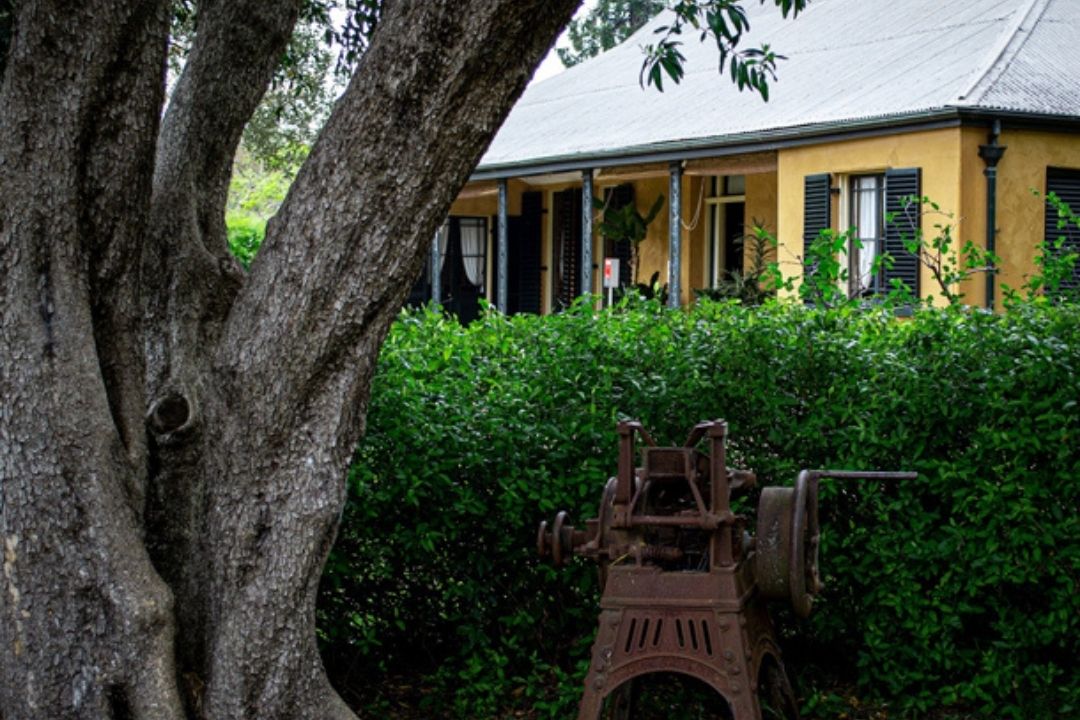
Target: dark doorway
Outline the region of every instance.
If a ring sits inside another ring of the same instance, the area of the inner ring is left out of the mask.
[[[488,232],[486,219],[482,217],[451,217],[448,222],[446,246],[442,262],[441,275],[442,307],[448,312],[457,316],[463,324],[467,324],[478,317],[480,308],[479,300],[485,296],[487,265],[487,248]]]
[[[745,202],[732,202],[725,205],[724,222],[724,264],[725,276],[730,278],[733,273],[742,273],[744,266]]]
[[[436,239],[440,241],[440,264],[441,296],[438,300],[445,311],[455,315],[466,325],[478,316],[480,307],[479,302],[486,292],[488,227],[486,218],[452,216],[447,220]],[[414,284],[406,302],[406,306],[419,307],[432,300],[432,270],[430,256],[423,272]]]
[[[507,314],[530,313],[537,314],[541,313],[542,227],[543,217],[542,192],[525,192],[522,196],[521,216],[508,216],[507,236],[508,240]]]
[[[623,289],[632,283],[630,262],[632,253],[631,242],[627,239],[613,240],[609,238],[604,238],[604,258],[616,258],[619,263],[619,286]],[[605,191],[604,197],[605,213],[609,211],[616,211],[634,203],[634,187],[629,184],[623,184]]]

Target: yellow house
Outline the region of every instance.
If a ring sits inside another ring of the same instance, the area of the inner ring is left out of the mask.
[[[683,47],[687,73],[681,84],[660,91],[639,85],[643,46],[667,20],[660,16],[619,47],[527,89],[452,208],[417,291],[469,317],[478,297],[487,297],[505,312],[551,312],[585,291],[601,294],[603,258],[619,258],[621,284],[629,282],[628,245],[605,239],[596,229],[605,212],[593,204],[596,197],[609,209],[632,202],[643,215],[661,194],[665,205],[639,246],[637,280],[645,283],[655,274],[669,288],[671,304],[691,302],[697,289],[714,287],[750,261],[743,239],[751,225],[761,225],[778,239],[775,258],[786,275],[800,277],[807,242],[825,228],[850,232],[861,240],[843,254],[849,275],[843,289],[853,295],[874,294],[900,278],[921,296],[938,294],[933,272],[903,248],[901,222],[885,222],[908,195],[929,196],[949,217],[927,213],[915,218],[928,238],[946,221],[958,238],[993,250],[1001,260],[995,272],[975,275],[958,287],[969,304],[1002,307],[1002,285],[1018,288],[1033,271],[1038,242],[1058,236],[1057,217],[1040,196],[1052,191],[1080,208],[1080,1],[1066,0],[818,0],[795,20],[785,20],[772,5],[747,4],[752,26],[741,47],[768,45],[785,57],[767,103],[750,91],[740,92],[718,71],[716,45],[689,34]],[[894,258],[890,268],[872,261],[883,252]]]

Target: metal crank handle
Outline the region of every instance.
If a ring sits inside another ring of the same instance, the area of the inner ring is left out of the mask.
[[[880,471],[836,470],[809,470],[808,472],[810,479],[818,479],[831,478],[845,480],[914,480],[918,478],[918,473],[912,472]]]

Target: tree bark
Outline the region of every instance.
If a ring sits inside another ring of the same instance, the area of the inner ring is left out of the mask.
[[[177,619],[184,632],[179,635],[177,654],[185,697],[193,709],[201,705],[212,629],[206,621],[208,564],[190,560],[212,555],[205,537],[206,475],[199,466],[207,433],[218,432],[207,425],[203,405],[215,382],[210,363],[223,324],[244,277],[241,268],[228,251],[224,214],[233,161],[244,127],[265,91],[299,14],[301,0],[216,0],[199,5],[199,30],[164,117],[158,140],[149,229],[142,264],[144,278],[155,278],[141,293],[148,325],[146,338],[148,418],[152,467],[146,510],[148,547],[156,567],[178,597]]]
[[[199,32],[186,69],[161,124],[168,0],[27,0],[21,3],[0,87],[0,393],[0,543],[0,718],[261,718],[348,717],[349,712],[326,681],[315,643],[315,591],[343,509],[347,466],[360,436],[378,349],[422,264],[435,229],[535,67],[580,0],[441,0],[388,4],[367,52],[268,232],[263,248],[246,278],[226,252],[224,208],[233,153],[295,22],[300,0],[208,0],[200,5]]]
[[[146,222],[166,38],[167,6],[159,0],[95,0],[79,4],[29,0],[19,4],[15,35],[0,90],[0,264],[3,352],[0,373],[3,413],[0,440],[0,535],[4,547],[0,602],[0,713],[5,718],[180,717],[173,669],[171,596],[151,565],[140,538],[139,511],[146,468],[140,327],[135,282],[139,242]]]

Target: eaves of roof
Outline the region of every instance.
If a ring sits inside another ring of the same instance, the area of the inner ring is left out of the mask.
[[[480,166],[470,177],[470,181],[491,180],[648,163],[681,161],[709,157],[719,157],[871,137],[969,125],[988,125],[998,119],[1011,128],[1037,129],[1080,133],[1080,117],[974,107],[953,106],[894,115],[816,123],[761,131],[620,148],[611,151],[539,158],[521,162]]]

